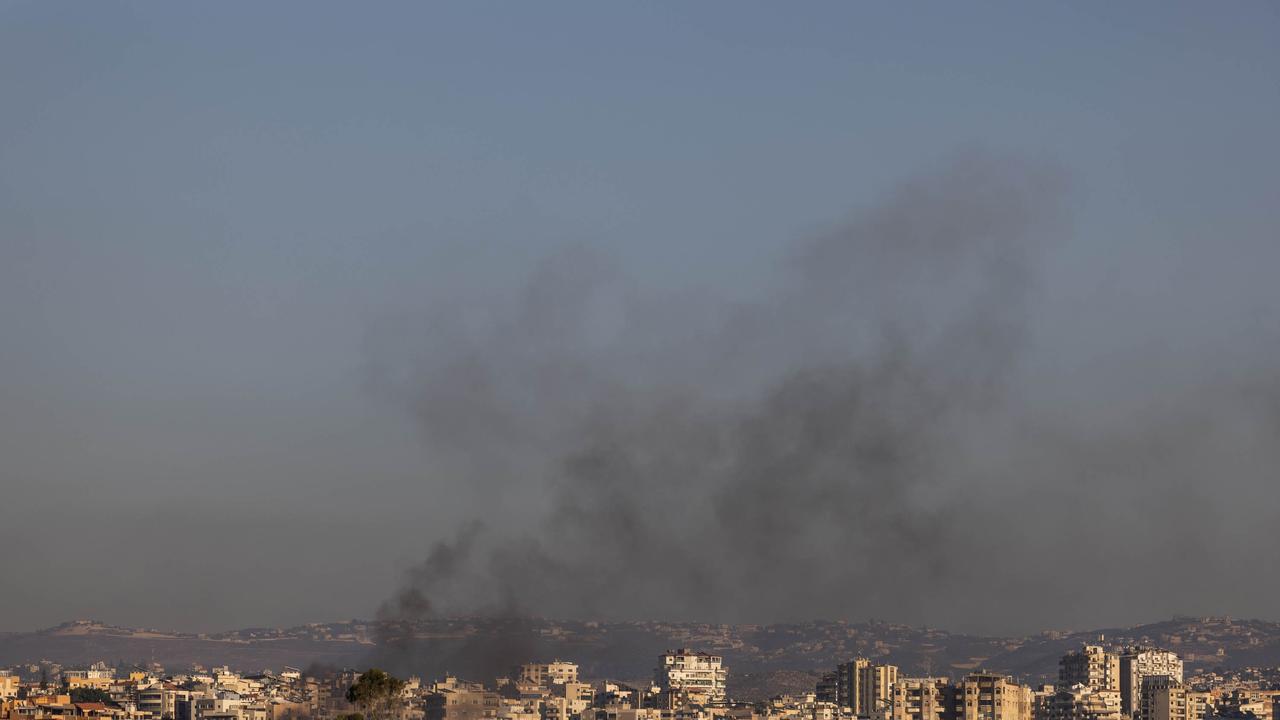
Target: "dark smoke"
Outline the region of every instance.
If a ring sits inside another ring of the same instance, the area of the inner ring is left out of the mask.
[[[1042,253],[1070,235],[1063,208],[1067,185],[1057,168],[1021,159],[972,152],[890,193],[883,203],[784,253],[771,288],[751,301],[715,301],[704,292],[650,294],[600,256],[578,248],[549,259],[513,302],[437,313],[419,331],[425,341],[412,351],[377,337],[373,361],[380,390],[411,401],[435,461],[429,481],[440,488],[474,487],[479,517],[412,571],[380,616],[389,623],[440,614],[749,622],[874,616],[983,630],[1069,624],[1145,585],[1144,558],[1166,570],[1209,561],[1227,540],[1203,527],[1214,520],[1198,471],[1233,471],[1244,488],[1275,474],[1258,456],[1276,429],[1227,402],[1233,422],[1255,434],[1252,439],[1217,433],[1216,392],[1207,402],[1172,400],[1170,409],[1084,419],[1045,418],[1021,396],[1020,376]],[[1209,565],[1186,566],[1166,606],[1138,611],[1196,610],[1211,593],[1190,589],[1218,575]],[[1097,598],[1077,603],[1075,575],[1105,578]],[[1233,450],[1253,455],[1217,465]]]
[[[472,522],[463,528],[451,542],[437,542],[426,559],[409,571],[409,580],[393,599],[386,601],[379,609],[375,626],[376,646],[371,663],[401,673],[421,672],[425,669],[434,673],[453,672],[468,678],[490,678],[508,675],[514,663],[534,657],[533,628],[520,614],[514,604],[508,603],[503,614],[508,618],[500,624],[486,623],[484,634],[476,634],[464,621],[457,630],[442,637],[424,633],[419,621],[434,616],[433,596],[464,579],[474,559],[472,555],[476,539],[483,529],[479,522]]]

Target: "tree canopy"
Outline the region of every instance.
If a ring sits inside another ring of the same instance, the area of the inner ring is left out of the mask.
[[[371,668],[359,676],[356,681],[348,690],[346,696],[349,702],[361,708],[369,718],[376,718],[387,711],[397,700],[404,686],[404,681],[393,676],[378,668]]]
[[[77,687],[69,691],[70,698],[73,703],[89,703],[93,702],[102,703],[108,703],[112,702],[110,695],[107,691],[101,689],[89,687]]]

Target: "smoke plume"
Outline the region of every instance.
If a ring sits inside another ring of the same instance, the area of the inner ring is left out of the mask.
[[[889,192],[883,200],[782,252],[767,288],[722,301],[712,291],[652,292],[600,254],[575,247],[549,258],[509,301],[438,309],[416,327],[413,346],[375,336],[371,358],[377,388],[413,410],[431,454],[430,484],[473,489],[475,517],[426,533],[442,540],[381,610],[388,623],[435,614],[669,619],[733,622],[875,617],[993,631],[1090,621],[1125,604],[1122,596],[1152,587],[1169,597],[1110,620],[1202,608],[1225,576],[1214,559],[1232,544],[1204,481],[1219,474],[1225,487],[1261,496],[1276,467],[1276,394],[1268,395],[1214,384],[1164,397],[1164,408],[1144,403],[1077,415],[1046,412],[1026,394],[1023,363],[1044,250],[1070,238],[1064,172],[1039,162],[970,152]],[[1269,511],[1245,513],[1242,523],[1266,523]]]

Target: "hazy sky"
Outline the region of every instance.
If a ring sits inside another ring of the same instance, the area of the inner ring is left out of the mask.
[[[1035,490],[1006,507],[1007,532],[962,547],[1028,546],[1009,560],[1030,567],[1021,585],[953,605],[939,600],[907,606],[882,591],[861,604],[855,576],[843,605],[732,604],[714,611],[656,606],[655,614],[766,620],[812,615],[896,619],[987,631],[1137,622],[1180,612],[1275,616],[1280,538],[1280,160],[1280,14],[1273,3],[872,4],[860,3],[480,3],[439,4],[0,2],[0,544],[5,554],[0,630],[30,629],[77,617],[168,628],[211,629],[371,616],[412,565],[475,518],[514,537],[544,532],[537,498],[562,485],[536,462],[561,452],[559,435],[509,453],[508,436],[460,430],[469,460],[439,453],[439,423],[412,389],[432,358],[474,345],[476,357],[524,358],[521,336],[438,349],[432,317],[503,316],[554,258],[589,255],[587,274],[646,299],[622,341],[580,363],[616,366],[647,336],[693,346],[737,302],[801,313],[823,297],[774,303],[778,258],[829,234],[893,223],[917,206],[893,194],[912,178],[925,178],[924,213],[967,203],[962,157],[1003,157],[1054,175],[1050,240],[1029,258],[1016,360],[1001,354],[1000,431],[944,444],[965,458],[966,477],[992,477],[1001,497],[1024,476]],[[1093,569],[1130,577],[1101,600],[1076,601],[1058,576]],[[663,362],[685,368],[692,354],[666,350],[628,370],[637,388],[669,388]],[[555,426],[564,392],[487,401],[534,403],[524,423]],[[646,608],[567,605],[538,596],[530,611],[638,615]],[[816,351],[817,323],[803,336],[754,332],[750,341]],[[1148,564],[1189,591],[1142,596]],[[1008,429],[1027,417],[1053,439],[1043,449]],[[1022,216],[992,221],[999,237],[1022,238]],[[718,580],[712,590],[754,592],[740,574]],[[1107,542],[1071,545],[1073,522]],[[811,358],[786,356],[768,368],[803,366]],[[525,369],[489,364],[517,383]]]

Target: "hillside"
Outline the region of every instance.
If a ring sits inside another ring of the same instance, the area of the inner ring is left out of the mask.
[[[808,688],[819,672],[858,654],[896,664],[908,675],[931,673],[956,676],[977,668],[1006,672],[1033,683],[1054,678],[1058,658],[1069,649],[1105,636],[1108,643],[1141,643],[1166,647],[1182,654],[1189,673],[1210,667],[1280,666],[1280,623],[1224,618],[1183,618],[1126,628],[1108,628],[1078,632],[1047,632],[1027,637],[981,637],[886,623],[815,622],[767,625],[721,625],[651,622],[598,623],[569,621],[454,618],[388,627],[360,621],[314,624],[284,629],[257,628],[203,635],[115,627],[82,620],[36,632],[0,634],[0,665],[9,666],[47,659],[68,666],[98,661],[158,662],[172,668],[226,664],[249,672],[274,667],[382,665],[396,672],[433,676],[448,671],[479,678],[502,672],[522,660],[561,658],[579,662],[585,677],[642,681],[649,677],[654,657],[665,648],[687,646],[722,653],[731,669],[731,684],[740,697],[763,697],[775,692]]]

